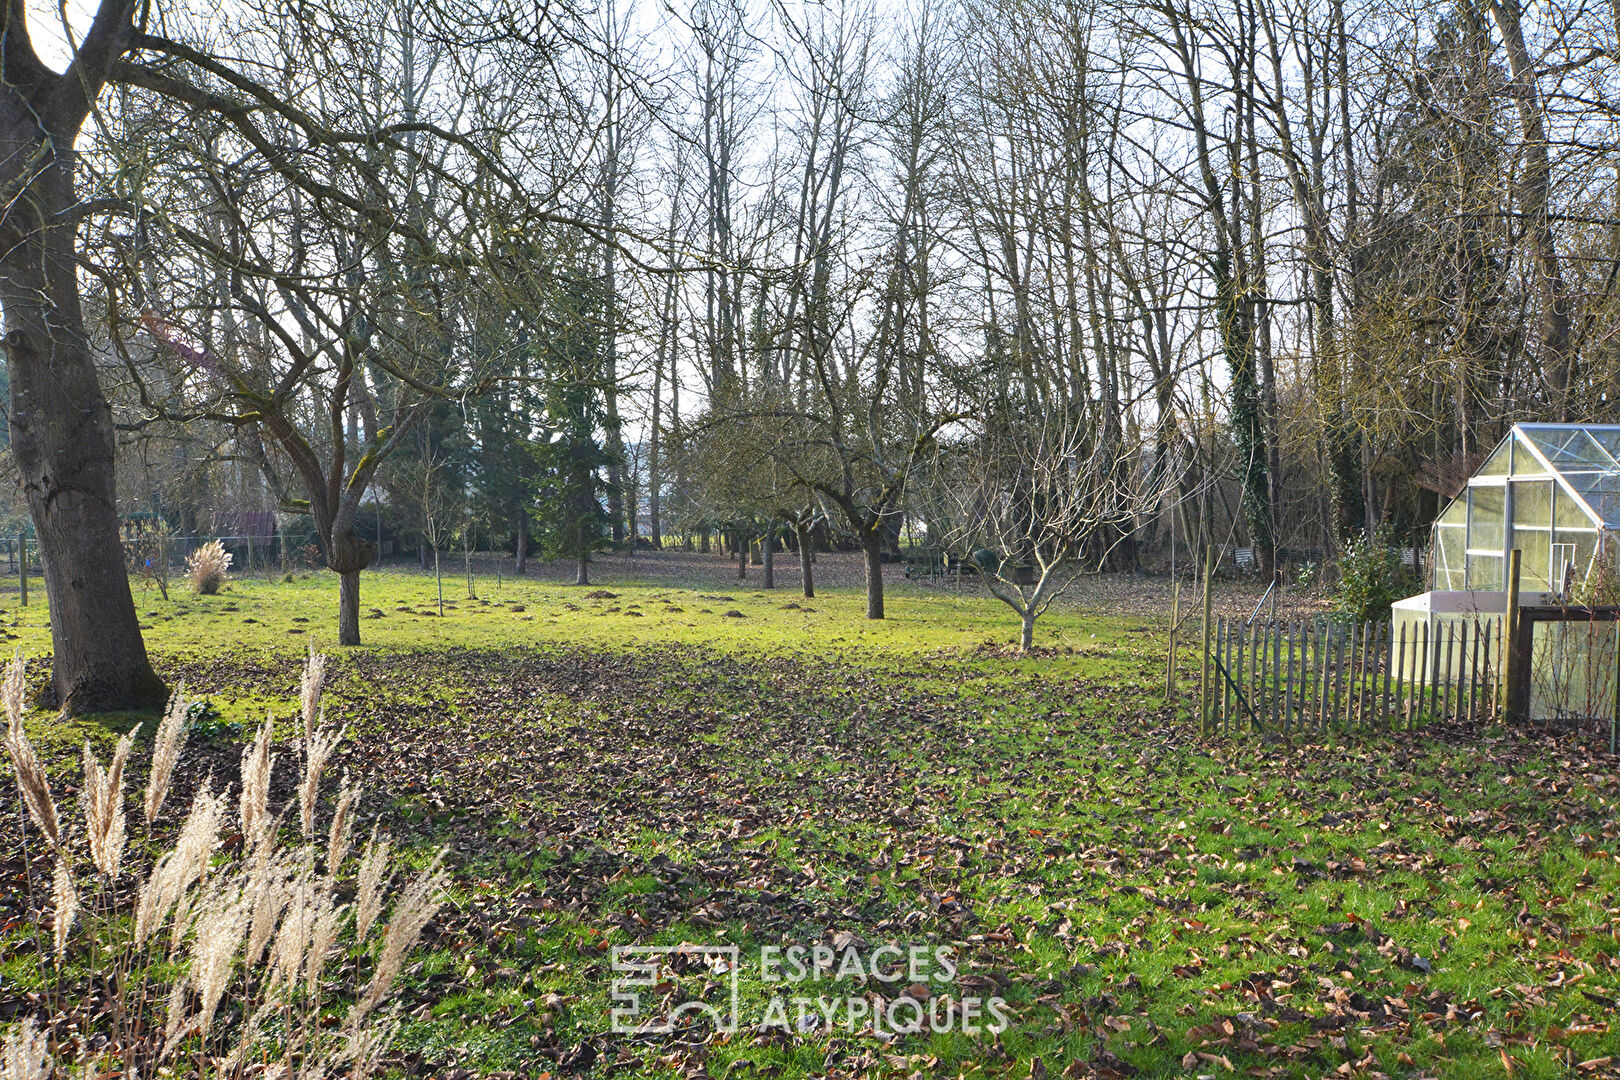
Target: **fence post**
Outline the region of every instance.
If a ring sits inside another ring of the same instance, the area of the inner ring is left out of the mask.
[[[1391,685],[1395,660],[1394,653],[1394,623],[1384,624],[1380,639],[1380,646],[1384,654],[1382,704],[1379,708],[1376,692],[1374,701],[1375,711],[1374,727],[1390,728],[1391,700]]]
[[[1442,692],[1442,712],[1449,714],[1454,718],[1458,708],[1458,688],[1455,675],[1454,655],[1459,624],[1455,622],[1448,622],[1444,673],[1445,681]]]
[[[1212,594],[1212,577],[1214,558],[1213,546],[1206,546],[1202,600],[1202,660],[1200,698],[1200,734],[1207,734],[1210,702],[1210,666]]]
[[[1417,718],[1429,701],[1429,654],[1435,652],[1429,637],[1435,635],[1426,618],[1417,632],[1417,641],[1413,645],[1413,661],[1417,661],[1417,696],[1413,700],[1413,706],[1406,716],[1406,730],[1414,729],[1417,724]]]
[[[1290,733],[1292,726],[1292,715],[1294,700],[1294,668],[1296,657],[1295,624],[1292,619],[1286,624],[1287,654],[1283,695],[1282,729],[1285,734]]]
[[[1270,724],[1274,730],[1279,726],[1280,714],[1279,696],[1283,689],[1285,677],[1276,670],[1281,665],[1282,659],[1283,633],[1282,626],[1273,619],[1271,626],[1271,646],[1272,658]]]
[[[28,567],[26,541],[26,534],[18,533],[18,570],[20,593],[20,604],[24,607],[28,606]]]
[[[1504,718],[1509,723],[1523,722],[1528,712],[1528,702],[1521,700],[1526,694],[1527,657],[1521,655],[1519,606],[1521,567],[1521,549],[1515,548],[1509,552],[1506,609],[1504,616]]]

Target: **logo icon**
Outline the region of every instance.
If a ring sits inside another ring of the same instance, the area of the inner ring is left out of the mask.
[[[621,945],[612,947],[611,1030],[617,1034],[646,1033],[668,1033],[708,1018],[714,1029],[725,1034],[737,1030],[739,1006],[739,946],[683,944],[679,945]],[[685,987],[681,976],[705,972],[705,981],[719,982],[725,993],[724,1001],[708,1001],[692,996],[666,1007],[653,1000],[665,994],[678,1000]]]

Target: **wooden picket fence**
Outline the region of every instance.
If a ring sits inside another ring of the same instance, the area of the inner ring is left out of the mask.
[[[1382,730],[1441,720],[1485,721],[1497,717],[1502,697],[1504,631],[1500,615],[1426,626],[1421,624],[1357,623],[1323,616],[1307,621],[1215,619],[1205,642],[1205,669],[1209,671],[1208,713],[1202,718],[1202,729],[1209,732],[1270,731]]]

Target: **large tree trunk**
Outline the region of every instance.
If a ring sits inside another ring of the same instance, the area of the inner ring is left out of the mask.
[[[763,586],[766,590],[774,589],[774,526],[767,529],[761,540],[763,575],[764,579]]]
[[[588,554],[582,553],[576,558],[576,576],[575,585],[582,586],[589,585],[588,570],[589,558]]]
[[[867,606],[867,618],[874,620],[884,619],[883,564],[883,535],[881,531],[872,531],[867,533],[863,540],[865,559]]]
[[[0,234],[0,303],[4,312],[10,391],[10,439],[15,461],[39,542],[50,612],[56,704],[71,714],[162,705],[168,691],[151,667],[140,632],[124,562],[116,506],[112,417],[98,381],[84,326],[73,247],[74,225],[64,211],[74,202],[71,159],[52,157],[46,141],[42,161],[30,155],[41,143],[33,117],[20,115],[16,91],[8,87],[0,116],[0,180],[13,181],[18,168],[41,169],[26,190],[15,192]],[[71,133],[57,145],[71,147]]]
[[[738,575],[738,581],[746,580],[747,576],[748,552],[748,543],[739,536],[734,544],[737,561]]]
[[[359,570],[340,572],[339,637],[339,645],[356,646],[360,644],[359,617]]]
[[[339,611],[339,645],[357,646],[361,643],[359,627],[359,573],[374,562],[377,549],[375,545],[359,536],[352,528],[339,525],[333,528],[334,535],[325,543],[327,566],[339,574],[340,582]],[[317,525],[321,524],[318,516]]]
[[[1032,606],[1022,614],[1021,620],[1022,626],[1020,648],[1022,652],[1030,652],[1033,642],[1033,633],[1036,617]]]
[[[811,530],[803,525],[798,525],[796,529],[801,567],[803,596],[808,599],[814,599],[813,560],[813,535]]]

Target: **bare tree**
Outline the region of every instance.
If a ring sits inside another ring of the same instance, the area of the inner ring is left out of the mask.
[[[1105,458],[1092,452],[1094,437],[1087,418],[1047,414],[1023,418],[1006,412],[992,417],[941,449],[930,485],[948,509],[944,540],[957,559],[972,562],[990,593],[1014,610],[1021,622],[1020,648],[1027,652],[1032,646],[1036,622],[1083,574],[1101,569],[1113,545],[1129,534],[1118,519],[1123,509],[1155,507],[1172,478],[1139,462]]]

